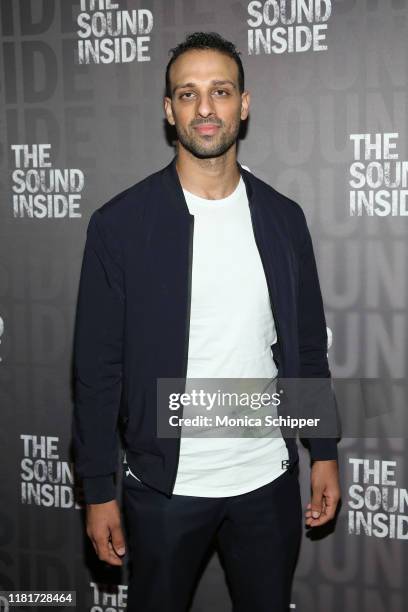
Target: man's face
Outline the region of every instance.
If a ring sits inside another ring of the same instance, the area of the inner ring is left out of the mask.
[[[170,69],[170,77],[172,98],[164,97],[165,113],[170,124],[175,126],[180,144],[195,156],[202,159],[222,156],[236,141],[239,133],[240,121],[247,118],[249,109],[249,92],[240,93],[238,85],[238,67],[233,59],[227,55],[214,50],[190,50],[179,56]]]

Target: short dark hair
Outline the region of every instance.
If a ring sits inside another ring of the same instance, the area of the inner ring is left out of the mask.
[[[209,49],[218,51],[227,55],[232,58],[236,62],[238,69],[238,82],[240,94],[244,91],[245,85],[244,71],[239,52],[234,44],[224,38],[219,34],[215,32],[195,32],[188,35],[185,40],[168,52],[173,54],[167,65],[165,78],[166,84],[166,96],[171,97],[171,91],[169,74],[171,66],[178,57],[189,50],[204,50]]]

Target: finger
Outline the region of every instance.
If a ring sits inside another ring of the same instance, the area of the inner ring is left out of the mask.
[[[114,552],[108,539],[106,536],[101,538],[96,538],[95,537],[98,551],[98,556],[101,561],[104,561],[112,565],[121,565],[122,563],[121,561]]]
[[[325,499],[325,504],[326,508],[325,513],[329,518],[330,519],[334,518],[339,500],[339,499],[332,497],[332,498],[328,496]]]
[[[325,499],[323,495],[320,513],[318,517],[313,516],[313,512],[315,512],[315,511],[312,504],[309,504],[310,508],[306,513],[306,519],[305,521],[307,526],[315,526],[319,523],[316,522],[325,517],[326,511]]]
[[[306,518],[305,522],[308,527],[312,527],[317,526],[321,524],[325,517],[325,514],[322,512],[319,517],[319,518],[316,519],[311,516]]]
[[[311,505],[312,517],[316,519],[319,518],[319,517],[323,510],[323,491],[319,489],[314,488],[311,501]]]
[[[110,542],[108,542],[106,550],[102,554],[100,558],[100,560],[110,565],[117,566],[123,565],[122,564],[122,560],[118,557],[114,551]]]
[[[117,555],[113,547],[111,542],[108,542],[108,545],[110,557],[109,563],[112,565],[116,565],[119,566],[123,564],[123,562],[121,558]]]
[[[310,502],[306,505],[305,514],[306,514],[310,513],[311,516],[311,503]]]
[[[125,540],[120,524],[111,528],[111,541],[113,548],[115,552],[118,556],[123,556],[126,552]]]
[[[306,521],[306,524],[311,527],[317,527],[322,525],[328,522],[334,518],[336,510],[337,503],[333,497],[330,501],[325,495],[323,498],[323,509],[319,517],[316,519],[309,515]]]
[[[90,539],[91,541],[96,554],[98,557],[98,551],[97,544],[94,538],[90,536]]]
[[[308,526],[313,527],[318,527],[322,525],[323,525],[331,520],[325,513],[321,513],[320,517],[317,519],[311,519],[308,524]]]

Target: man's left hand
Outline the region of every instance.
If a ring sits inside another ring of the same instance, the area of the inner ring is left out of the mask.
[[[308,505],[305,513],[306,521],[306,525],[312,527],[323,525],[334,518],[337,506],[340,499],[340,489],[338,464],[337,460],[317,460],[313,462],[311,470],[311,480],[312,496],[311,501]]]

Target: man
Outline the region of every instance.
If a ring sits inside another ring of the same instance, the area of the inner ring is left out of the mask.
[[[245,90],[243,66],[234,45],[216,34],[196,32],[175,48],[166,70],[165,118],[177,131],[177,155],[168,166],[126,190],[94,212],[89,223],[80,281],[75,336],[75,366],[76,396],[73,430],[78,473],[83,477],[87,516],[87,532],[100,559],[112,565],[121,565],[125,547],[114,483],[118,457],[117,425],[119,413],[125,426],[126,467],[123,477],[125,514],[129,528],[129,545],[132,568],[128,594],[128,610],[181,612],[187,610],[201,565],[213,541],[218,545],[236,611],[281,611],[289,609],[291,581],[301,535],[301,506],[296,468],[298,457],[294,438],[168,438],[157,435],[157,383],[158,379],[224,378],[329,377],[325,319],[310,235],[301,208],[244,169],[237,161],[237,142],[240,125],[249,116],[250,94]],[[306,524],[313,528],[333,519],[339,498],[336,440],[310,437],[312,498],[306,509]]]

